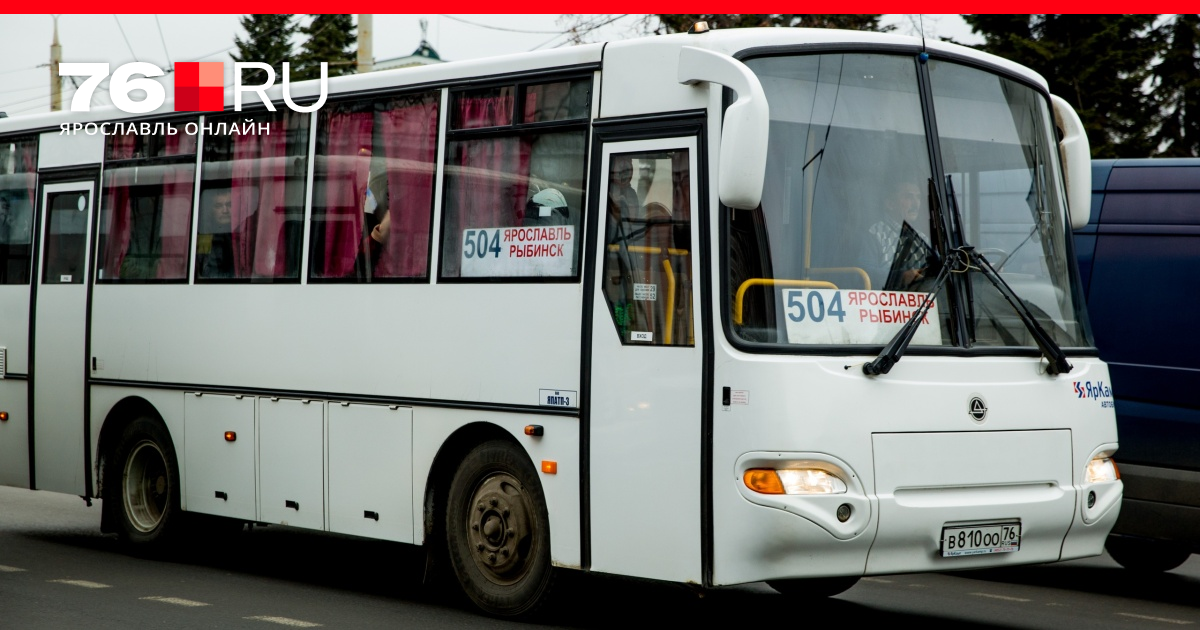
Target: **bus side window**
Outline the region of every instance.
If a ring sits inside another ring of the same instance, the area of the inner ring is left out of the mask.
[[[36,136],[0,140],[0,285],[11,284],[27,284],[30,279],[31,270],[33,211],[36,188],[35,172],[36,168],[37,142]]]
[[[519,84],[451,91],[446,149],[439,278],[445,279],[574,279],[578,277],[587,146],[586,118],[589,78],[544,84]],[[536,128],[521,126],[537,122]]]
[[[318,121],[310,248],[309,279],[328,282],[373,282],[427,279],[438,128],[440,92],[429,92],[346,101],[322,108]]]
[[[198,228],[198,250],[220,240],[219,235],[228,234],[231,258],[226,269],[215,271],[212,265],[204,267],[207,257],[199,251],[195,263],[197,281],[217,281],[294,282],[298,280],[307,167],[306,162],[309,116],[288,110],[251,116],[237,115],[215,116],[206,125],[200,180],[202,204],[218,197],[217,191],[229,191],[228,222],[201,222]],[[240,124],[238,134],[229,130]]]
[[[610,159],[605,236],[603,289],[614,325],[623,344],[694,346],[693,329],[690,233],[690,181],[687,150],[635,154],[613,154]],[[639,174],[636,184],[632,181],[634,171]]]

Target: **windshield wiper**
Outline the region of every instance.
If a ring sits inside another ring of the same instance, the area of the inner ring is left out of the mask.
[[[926,294],[921,304],[912,314],[909,319],[883,349],[876,359],[863,365],[862,370],[865,375],[872,376],[888,373],[895,364],[902,357],[926,314],[933,304],[936,296],[952,273],[964,273],[970,268],[971,253],[970,248],[953,249],[939,272],[932,290]]]
[[[1036,344],[1048,362],[1047,373],[1053,375],[1069,373],[1073,368],[1062,349],[1039,323],[1026,304],[999,274],[985,256],[972,248],[966,248],[972,267],[978,270],[989,280],[1012,307],[1033,337]],[[953,179],[948,176],[947,181],[949,200],[952,212],[957,216],[961,217],[953,185]]]
[[[1069,373],[1073,368],[1062,349],[1039,323],[1026,304],[1005,281],[986,258],[972,247],[965,245],[952,250],[939,273],[934,287],[925,297],[921,305],[884,348],[876,359],[863,365],[862,370],[865,375],[872,376],[888,373],[904,354],[922,320],[951,273],[964,273],[973,269],[979,271],[989,280],[1012,307],[1033,337],[1036,344],[1048,362],[1047,373],[1053,375]],[[947,177],[950,203],[953,214],[961,219],[952,181]]]
[[[1036,344],[1048,362],[1047,373],[1053,375],[1069,373],[1073,368],[1062,349],[1039,323],[1026,304],[1013,290],[983,255],[971,249],[970,256],[975,268],[979,270],[997,289],[1013,308],[1032,335]]]

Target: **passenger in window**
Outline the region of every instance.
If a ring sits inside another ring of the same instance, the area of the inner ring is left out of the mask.
[[[570,211],[564,196],[558,189],[546,188],[535,194],[526,204],[522,221],[522,226],[533,226],[566,225],[570,223]]]
[[[0,244],[29,244],[31,234],[31,213],[28,204],[9,197],[11,191],[0,191]]]
[[[884,214],[868,228],[868,245],[863,266],[883,290],[916,290],[915,285],[925,278],[932,249],[924,228],[928,220],[920,215],[923,209],[921,187],[913,181],[899,181],[890,186],[884,202]]]
[[[386,187],[387,182],[386,173],[369,178],[367,187],[364,191],[361,204],[364,218],[363,224],[364,232],[363,242],[356,265],[360,277],[374,278],[382,254],[387,245],[391,231],[391,220]]]
[[[204,278],[230,278],[234,276],[233,249],[231,230],[232,216],[231,192],[227,189],[219,189],[211,192],[209,198],[207,234],[203,234],[198,240],[198,276]]]
[[[645,204],[646,220],[646,236],[645,241],[647,245],[654,247],[675,248],[675,235],[672,216],[665,204],[655,201]]]
[[[617,204],[617,211],[624,220],[640,220],[644,218],[638,196],[631,183],[633,171],[632,159],[625,155],[614,155],[611,159],[609,179],[609,199]]]

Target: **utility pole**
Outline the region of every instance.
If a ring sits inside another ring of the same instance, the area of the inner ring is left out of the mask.
[[[373,54],[372,47],[373,29],[372,24],[373,18],[373,14],[358,14],[357,19],[357,36],[358,40],[357,53],[357,73],[361,74],[373,71]]]
[[[59,72],[59,65],[61,61],[61,46],[59,42],[57,30],[57,23],[58,15],[53,15],[53,39],[50,48],[50,111],[61,111],[61,98],[62,84]]]

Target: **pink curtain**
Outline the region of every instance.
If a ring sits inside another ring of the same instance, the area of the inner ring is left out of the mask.
[[[192,155],[196,154],[198,135],[189,135],[184,132],[185,123],[181,122],[173,123],[179,131],[176,135],[172,136],[168,135],[167,138],[165,156]]]
[[[363,210],[361,206],[368,182],[371,159],[374,113],[369,112],[335,112],[329,116],[327,154],[324,179],[325,191],[324,209],[325,215],[324,268],[319,271],[320,277],[341,278],[354,274],[356,258],[362,244],[363,222]]]
[[[160,257],[158,262],[157,277],[161,279],[186,279],[190,239],[193,193],[194,167],[190,165],[177,165],[163,177],[162,217],[160,239]]]
[[[530,87],[526,92],[525,97],[523,117],[520,122],[538,122],[538,97],[539,91]]]
[[[455,178],[456,196],[456,220],[446,221],[450,231],[443,237],[446,244],[446,275],[456,276],[459,272],[462,230],[472,228],[487,228],[518,225],[524,213],[524,207],[527,197],[531,147],[529,141],[516,137],[469,140],[460,143],[459,156],[460,174]]]
[[[138,136],[131,134],[117,136],[108,136],[107,141],[106,160],[113,160],[130,159],[135,157],[136,145]]]
[[[459,129],[470,129],[512,124],[513,102],[512,95],[505,95],[492,97],[460,97],[455,100],[457,109],[455,113]]]
[[[100,255],[102,275],[101,280],[112,280],[120,278],[120,271],[131,240],[132,226],[132,202],[130,191],[133,181],[132,169],[119,168],[110,171],[103,198],[104,215],[107,219],[100,232],[106,235],[104,250]]]
[[[381,123],[385,140],[384,144],[389,166],[388,177],[390,224],[388,239],[375,271],[375,277],[423,277],[427,271],[437,140],[438,102],[431,99],[425,102],[392,109],[382,113]]]
[[[287,134],[285,118],[280,117],[269,121],[269,134],[237,134],[233,139],[233,171],[231,193],[232,246],[235,278],[261,277],[270,278],[282,277],[285,273],[286,249],[284,226],[287,158],[286,149]]]

